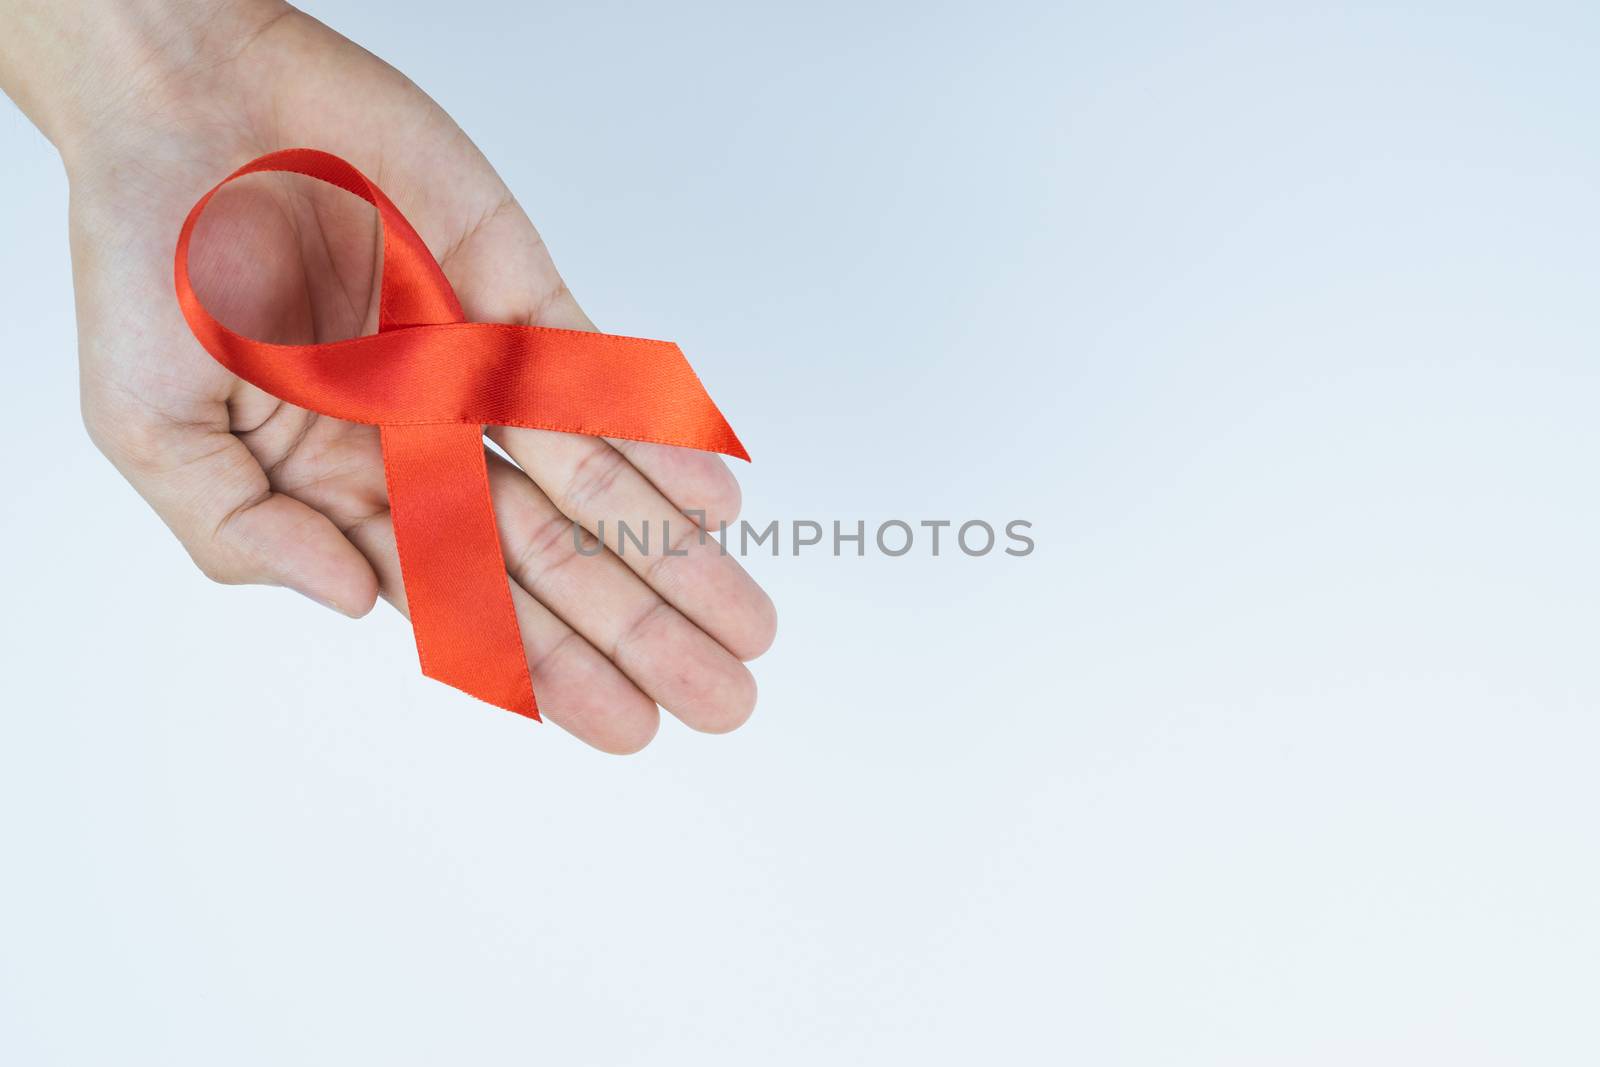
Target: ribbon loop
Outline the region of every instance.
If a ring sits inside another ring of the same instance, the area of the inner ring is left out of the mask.
[[[180,229],[174,276],[180,309],[201,346],[236,376],[293,405],[344,420],[378,425],[402,576],[423,673],[500,707],[539,718],[489,496],[482,430],[485,425],[526,427],[676,445],[749,458],[677,346],[669,342],[543,327],[465,322],[460,303],[436,260],[404,216],[372,181],[340,157],[310,149],[289,149],[262,156],[235,171],[197,201]],[[378,334],[348,340],[299,346],[261,342],[230,331],[206,311],[190,283],[187,252],[200,215],[221,185],[251,173],[292,172],[333,184],[373,204],[379,212],[383,253]]]

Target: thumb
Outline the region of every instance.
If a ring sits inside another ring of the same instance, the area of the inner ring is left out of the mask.
[[[90,432],[100,448],[173,531],[201,571],[214,581],[226,584],[261,584],[288,587],[349,617],[359,617],[371,610],[377,595],[377,578],[369,562],[328,517],[297,499],[271,490],[266,473],[246,446],[230,432],[181,423],[164,423],[131,433],[120,428],[108,434]]]
[[[229,584],[270,584],[291,588],[329,608],[356,619],[371,610],[377,597],[377,578],[370,564],[328,517],[296,499],[277,492],[270,492],[228,513],[207,543],[185,545],[203,572],[215,580]]]

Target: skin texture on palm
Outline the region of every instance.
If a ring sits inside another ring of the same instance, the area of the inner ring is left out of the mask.
[[[202,570],[218,581],[285,584],[349,615],[363,615],[380,595],[405,610],[376,430],[295,408],[233,377],[194,342],[173,301],[170,265],[175,229],[193,201],[233,166],[277,147],[319,146],[353,161],[391,195],[440,261],[469,319],[592,329],[527,217],[485,159],[440,108],[395,70],[302,13],[273,4],[223,5],[187,39],[202,57],[128,85],[99,115],[94,136],[58,139],[72,179],[71,228],[85,421],[95,441],[176,533]],[[696,729],[721,732],[742,724],[755,704],[755,683],[742,662],[764,652],[776,630],[772,603],[737,563],[700,538],[686,510],[704,510],[709,527],[738,513],[738,486],[720,457],[661,446],[494,427],[490,436],[516,463],[491,455],[491,491],[534,685],[545,717],[606,752],[637,751],[657,732],[657,703]],[[203,216],[190,262],[201,298],[220,320],[251,337],[285,342],[334,340],[374,330],[381,249],[374,211],[352,196],[305,178],[259,174],[224,188]],[[571,521],[614,529],[616,521],[670,523],[684,556],[578,552]]]

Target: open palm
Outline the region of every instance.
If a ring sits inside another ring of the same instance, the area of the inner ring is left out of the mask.
[[[171,290],[171,254],[177,225],[195,199],[230,168],[265,152],[292,146],[320,147],[349,159],[387,191],[435,253],[470,319],[593,329],[562,281],[532,224],[482,155],[442,110],[396,71],[307,16],[286,7],[263,20],[222,65],[206,65],[142,103],[147,114],[73,165],[72,228],[85,420],[95,441],[171,527],[204,572],[219,581],[281,583],[353,616],[365,613],[380,594],[405,611],[377,430],[292,407],[232,376],[199,347],[178,312]],[[658,703],[697,729],[723,731],[741,724],[755,705],[754,681],[742,663],[770,645],[776,622],[771,602],[735,561],[699,536],[689,512],[712,528],[738,511],[738,485],[718,456],[667,447],[524,429],[491,428],[491,437],[516,463],[490,455],[491,488],[517,614],[543,714],[591,744],[609,751],[636,751],[656,733]],[[279,342],[327,341],[374,330],[380,262],[376,213],[348,194],[305,178],[261,174],[225,187],[203,217],[191,261],[199,293],[216,317],[246,335]],[[671,527],[684,556],[578,552],[571,523],[614,529],[617,519]]]

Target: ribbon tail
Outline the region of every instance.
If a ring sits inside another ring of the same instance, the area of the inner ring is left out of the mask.
[[[457,424],[383,425],[381,437],[393,523],[407,601],[423,673],[493,705],[539,720],[490,498],[481,425]]]

